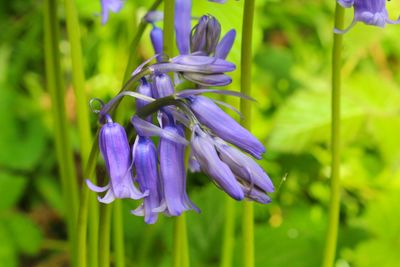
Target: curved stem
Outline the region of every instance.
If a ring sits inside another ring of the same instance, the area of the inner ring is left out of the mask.
[[[244,7],[244,11],[242,29],[241,65],[241,93],[246,95],[251,96],[252,70],[252,39],[253,31],[254,9],[254,4],[255,0],[245,0]],[[253,202],[244,202],[243,217],[243,243],[244,249],[243,262],[243,266],[248,267],[254,267],[254,241]],[[241,124],[250,131],[251,127],[251,102],[241,99],[240,104],[240,110],[244,117]]]
[[[341,69],[341,59],[342,41],[343,35],[334,33],[334,41],[332,55],[332,107],[331,142],[331,151],[332,155],[331,170],[331,190],[328,225],[323,262],[322,267],[333,267],[336,251],[337,239],[339,224],[340,202],[340,149],[341,145],[340,136],[340,105]],[[344,9],[338,4],[336,4],[335,19],[335,28],[339,29],[343,29],[344,23]]]
[[[76,238],[75,234],[76,230],[77,212],[79,200],[75,167],[73,160],[73,152],[70,143],[68,133],[69,127],[67,121],[64,102],[64,85],[61,73],[61,67],[58,47],[59,37],[59,33],[57,13],[57,2],[54,0],[46,0],[44,6],[45,63],[47,83],[47,87],[51,96],[52,106],[52,113],[54,126],[55,144],[60,176],[62,185],[65,211],[65,215],[68,231],[68,236],[70,240],[72,253],[71,260],[72,264],[75,265],[76,255],[76,247],[74,246]]]

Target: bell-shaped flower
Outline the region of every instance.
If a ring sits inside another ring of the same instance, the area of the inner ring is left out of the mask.
[[[106,116],[107,122],[102,127],[99,134],[99,143],[100,151],[105,162],[105,165],[110,178],[109,184],[104,187],[99,187],[93,184],[88,180],[86,181],[89,188],[95,192],[103,192],[108,190],[104,197],[99,199],[100,202],[105,203],[110,203],[116,198],[124,198],[139,199],[148,195],[147,190],[143,193],[141,192],[135,187],[131,170],[132,164],[130,148],[125,130],[122,126],[117,123],[113,122],[109,116]]]
[[[237,200],[242,200],[245,196],[240,184],[236,179],[229,166],[220,159],[215,148],[214,140],[207,134],[201,130],[199,126],[195,126],[193,130],[193,136],[191,142],[191,146],[193,155],[196,159],[200,165],[200,169],[206,174],[224,191],[233,198]]]
[[[216,48],[214,56],[218,58],[225,59],[230,51],[233,45],[236,36],[236,32],[233,28],[232,30],[228,31],[221,40],[218,44]]]
[[[192,29],[192,33],[190,41],[191,47],[191,53],[200,53],[205,55],[209,55],[214,54],[216,48],[220,37],[221,31],[221,25],[215,17],[208,15],[203,15],[199,20],[198,24]]]
[[[154,212],[153,210],[159,207],[161,203],[162,194],[160,181],[158,173],[157,158],[157,153],[155,145],[149,137],[138,136],[136,145],[134,147],[133,155],[137,181],[142,191],[148,191],[149,195],[145,197],[142,204],[131,213],[133,214],[143,216],[147,224],[152,224],[156,222],[158,217],[158,212]]]
[[[158,62],[162,61],[163,45],[163,31],[159,28],[153,24],[153,27],[150,33],[150,37],[152,45],[156,55],[157,55],[157,60]]]
[[[237,178],[247,183],[259,188],[265,192],[274,192],[274,186],[269,177],[259,165],[250,157],[246,155],[237,149],[225,143],[223,140],[216,138],[215,142],[217,150],[222,161],[226,163],[230,168]]]
[[[174,86],[169,76],[165,74],[158,74],[153,77],[153,84],[152,89],[153,89],[152,93],[155,98],[160,98],[168,96],[173,94],[174,92]]]
[[[262,155],[265,151],[265,149],[261,142],[256,139],[248,130],[243,127],[227,114],[211,100],[209,98],[202,96],[192,96],[194,97],[189,97],[190,107],[198,120],[212,131],[215,135],[247,152],[256,158],[261,159]]]
[[[160,170],[164,194],[164,198],[165,204],[164,211],[171,216],[177,216],[187,210],[193,209],[199,212],[199,210],[190,200],[186,191],[186,173],[184,159],[185,146],[170,139],[164,138],[160,138],[159,145],[159,150]],[[173,135],[179,135],[183,137],[183,131],[179,126],[172,123],[167,123],[162,130],[170,132]],[[159,209],[161,212],[163,209]]]
[[[101,14],[102,18],[102,24],[105,24],[107,21],[109,16],[109,12],[111,11],[115,13],[120,11],[120,10],[123,6],[123,2],[125,1],[119,0],[101,0],[101,6],[102,10]]]
[[[354,9],[354,16],[353,21],[349,27],[344,30],[335,29],[335,33],[344,33],[348,31],[358,22],[362,22],[368,25],[374,25],[380,27],[385,27],[386,24],[400,24],[400,18],[394,21],[394,20],[389,19],[388,14],[386,7],[387,0],[336,0],[340,5],[346,8],[353,7]]]
[[[191,0],[175,0],[175,10],[174,23],[176,35],[176,41],[178,49],[180,54],[190,54],[190,40],[189,40],[191,29],[191,9],[192,5]]]

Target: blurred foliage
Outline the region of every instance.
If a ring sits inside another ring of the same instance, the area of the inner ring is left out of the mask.
[[[258,103],[254,104],[253,131],[266,144],[268,153],[260,163],[269,173],[277,187],[272,204],[266,206],[256,205],[256,266],[284,267],[314,267],[320,264],[325,232],[329,196],[330,84],[330,57],[334,1],[304,1],[258,0],[254,39],[254,84],[253,93]],[[56,266],[65,261],[66,251],[64,217],[53,144],[50,110],[51,104],[45,85],[43,51],[42,0],[2,0],[0,12],[0,110],[2,125],[0,132],[0,264],[5,267],[24,266]],[[383,29],[358,25],[347,34],[344,39],[342,126],[343,135],[341,224],[336,267],[398,266],[400,243],[400,218],[397,211],[400,185],[400,72],[399,27],[391,25]],[[135,32],[135,26],[150,4],[147,0],[127,1],[125,8],[118,14],[112,14],[106,26],[100,24],[100,6],[97,0],[86,1],[78,0],[88,95],[106,100],[113,96],[121,85],[130,42]],[[202,214],[188,213],[188,228],[192,266],[218,266],[221,247],[225,197],[204,175],[189,175],[189,195],[202,210]],[[136,202],[124,201],[124,216],[128,266],[170,266],[172,250],[172,219],[163,217],[156,225],[146,226],[141,219],[130,215],[129,210],[137,206]],[[223,6],[203,0],[194,0],[194,16],[212,13],[221,21],[223,33],[234,27],[239,35],[228,58],[239,65],[242,7],[242,1],[229,1]],[[74,147],[78,148],[75,120],[77,116],[71,86],[71,66],[66,36],[63,6],[60,2],[59,15],[63,29],[60,48],[67,87],[66,100],[68,117],[72,126],[70,132]],[[242,250],[240,232],[241,204],[238,202],[234,266],[240,266]],[[138,63],[152,55],[147,31],[137,53]],[[392,1],[387,3],[392,17],[400,12],[400,2]],[[237,71],[232,74],[235,81],[229,88],[239,90],[239,79]],[[93,114],[92,119],[93,130],[97,129],[96,118]],[[230,104],[237,105],[239,100],[228,98]],[[347,12],[347,23],[351,21],[352,12]]]

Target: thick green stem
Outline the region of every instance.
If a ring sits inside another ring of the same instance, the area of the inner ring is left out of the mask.
[[[113,204],[114,205],[113,210],[114,208],[113,225],[113,234],[115,262],[115,266],[118,267],[124,267],[125,265],[125,247],[124,243],[123,224],[122,203],[120,199],[116,199]]]
[[[235,237],[234,235],[235,221],[235,201],[231,198],[228,196],[226,196],[225,211],[224,233],[223,237],[222,256],[221,263],[220,267],[232,267],[233,253]]]
[[[332,155],[331,170],[331,191],[329,211],[329,216],[327,233],[325,247],[323,262],[322,267],[333,267],[335,257],[339,224],[340,204],[340,151],[341,147],[340,134],[340,105],[341,69],[341,59],[342,41],[343,35],[339,34],[334,34],[334,39],[332,55],[332,112],[331,135],[331,151]],[[344,9],[338,4],[336,4],[335,19],[335,28],[339,29],[343,29],[344,23]]]
[[[244,7],[242,30],[241,64],[240,71],[241,69],[241,93],[251,96],[252,72],[252,39],[253,31],[254,9],[254,0],[245,0]],[[245,202],[243,212],[243,254],[243,266],[248,267],[254,267],[254,238],[253,203],[249,202]],[[240,104],[240,110],[244,117],[242,125],[249,130],[251,129],[251,102],[242,98]]]
[[[99,236],[99,258],[98,263],[99,261],[99,267],[109,267],[110,265],[110,229],[111,219],[112,205],[108,204],[101,204],[100,207],[100,213]]]
[[[89,156],[92,140],[90,129],[88,105],[88,101],[85,91],[85,81],[81,47],[81,40],[79,20],[74,0],[64,0],[66,15],[67,30],[71,49],[72,75],[73,86],[76,99],[77,112],[78,130],[80,142],[80,155],[83,169],[87,171],[86,160]],[[82,196],[78,219],[77,244],[77,258],[78,266],[83,267],[87,266],[87,253],[90,257],[89,266],[97,266],[98,224],[98,203],[94,201],[90,202],[90,209],[94,216],[90,216],[90,228],[89,251],[86,247],[87,241],[87,221],[89,205],[89,197],[93,198],[89,193],[87,187],[83,186],[81,196]],[[85,171],[82,178],[88,178],[89,174]]]
[[[163,49],[164,53],[170,57],[172,57],[174,52],[174,5],[175,1],[173,0],[165,0],[164,3],[164,10],[163,39]]]
[[[52,104],[55,141],[56,150],[63,191],[64,204],[69,238],[71,242],[71,252],[72,250],[71,262],[75,265],[76,256],[75,237],[77,218],[78,202],[79,204],[77,181],[75,168],[73,160],[73,152],[70,143],[68,133],[69,127],[67,121],[64,102],[64,84],[62,79],[59,52],[58,48],[59,36],[59,30],[57,14],[57,4],[55,0],[45,0],[44,9],[45,55],[47,87],[51,96]]]

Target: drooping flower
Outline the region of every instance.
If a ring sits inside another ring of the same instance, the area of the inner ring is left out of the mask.
[[[133,153],[134,159],[134,164],[136,171],[136,175],[137,181],[142,191],[148,191],[149,195],[145,197],[142,204],[136,209],[132,211],[132,214],[137,215],[144,216],[146,224],[152,224],[156,222],[159,214],[153,210],[161,206],[162,191],[158,173],[157,160],[157,153],[155,145],[149,137],[138,136],[137,144],[135,145]]]
[[[185,146],[181,144],[165,138],[160,138],[159,147],[160,169],[161,177],[163,186],[165,206],[165,212],[172,216],[177,216],[187,210],[193,209],[199,212],[199,210],[190,200],[186,191],[186,173],[184,159]],[[163,129],[172,133],[173,134],[177,134],[183,137],[183,131],[179,125],[176,125],[172,122],[168,122]]]
[[[223,190],[233,198],[237,200],[242,200],[245,196],[240,184],[236,179],[234,175],[231,170],[226,163],[222,162],[218,155],[216,151],[214,142],[212,138],[200,129],[197,125],[193,130],[193,135],[192,139],[191,144],[192,151],[194,156],[198,162],[201,170],[205,173]]]
[[[264,146],[246,129],[239,124],[231,117],[227,114],[212,101],[208,98],[203,96],[192,96],[194,97],[189,97],[190,107],[193,112],[199,121],[207,127],[216,135],[222,139],[240,148],[249,153],[257,159],[261,159],[262,155],[265,151]]]
[[[346,8],[354,7],[354,16],[353,21],[350,26],[349,26],[344,30],[335,29],[335,33],[340,33],[338,34],[344,33],[348,31],[358,22],[362,22],[368,25],[372,25],[380,27],[385,27],[386,24],[400,24],[400,19],[394,20],[389,19],[388,14],[386,7],[386,0],[336,0],[340,5]]]
[[[124,1],[122,0],[101,0],[101,6],[102,10],[101,14],[102,18],[102,24],[105,24],[107,21],[109,16],[109,12],[111,11],[115,13],[119,12],[122,7],[123,7]]]
[[[109,184],[103,187],[99,187],[95,185],[89,180],[86,181],[89,188],[95,192],[103,192],[108,190],[104,197],[99,199],[100,202],[105,203],[110,203],[116,198],[124,198],[139,199],[148,195],[147,191],[143,193],[138,190],[133,183],[132,170],[131,171],[132,164],[130,148],[125,130],[122,126],[117,123],[113,122],[109,116],[106,116],[107,121],[101,128],[99,136],[99,143],[100,151],[105,162],[106,168],[110,178]]]

